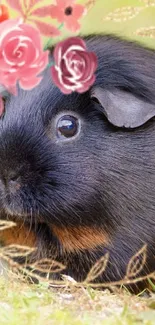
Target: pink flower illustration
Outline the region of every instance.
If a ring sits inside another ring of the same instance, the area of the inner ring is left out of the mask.
[[[46,6],[44,5],[43,6],[36,9],[36,7],[35,9],[36,4],[43,2],[44,3],[44,0],[17,0],[7,0],[5,1],[8,3],[10,10],[11,8],[19,13],[21,18],[25,21],[24,22],[28,21],[30,23],[34,23],[41,33],[41,34],[49,37],[53,37],[58,36],[61,34],[58,28],[57,28],[50,23],[50,24],[45,22],[45,20],[43,21],[37,18],[45,18],[46,16],[50,16],[50,11],[51,5]]]
[[[48,51],[43,52],[42,47],[39,31],[35,28],[29,25],[25,24],[20,20],[11,19],[5,21],[0,24],[0,83],[6,88],[13,93],[16,93],[16,85],[18,81],[22,88],[27,90],[31,89],[39,84],[42,78],[38,76],[45,68],[48,63]]]
[[[64,23],[66,28],[70,30],[71,31],[76,32],[80,29],[80,25],[78,21],[86,12],[86,8],[82,5],[78,4],[75,4],[75,0],[56,0],[57,5],[51,5],[50,14],[52,18],[56,18],[60,23]]]
[[[62,92],[66,94],[70,94],[71,92],[76,91],[80,93],[87,91],[91,87],[95,80],[95,76],[94,74],[97,68],[97,58],[95,53],[87,51],[85,43],[81,38],[77,37],[71,37],[57,44],[54,50],[54,57],[55,65],[51,67],[51,71],[53,82],[59,87]]]

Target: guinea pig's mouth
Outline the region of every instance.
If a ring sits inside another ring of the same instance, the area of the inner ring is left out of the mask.
[[[27,220],[31,219],[31,222],[35,217],[35,221],[36,221],[36,217],[33,211],[33,208],[30,207],[29,210],[24,208],[23,204],[21,203],[23,202],[19,203],[18,204],[15,200],[11,200],[8,195],[8,197],[2,202],[2,210],[3,210],[5,215],[7,215],[7,218],[25,219]],[[39,213],[37,216],[37,220],[39,220]]]
[[[40,210],[36,201],[34,197],[32,195],[31,197],[27,195],[22,191],[20,191],[20,188],[15,191],[11,191],[8,189],[4,189],[1,185],[0,190],[0,209],[2,218],[3,218],[3,214],[7,219],[13,220],[13,219],[30,221],[32,223],[42,222],[43,218],[40,217]]]
[[[26,221],[31,223],[35,223],[35,224],[44,222],[44,219],[41,212],[37,202],[32,196],[30,197],[23,193],[19,192],[12,193],[5,191],[0,190],[0,209],[2,218],[3,220],[3,216],[8,219],[6,220],[22,221]]]
[[[21,220],[29,222],[32,224],[33,223],[40,223],[44,222],[43,218],[38,214],[36,218],[36,215],[27,211],[25,211],[19,208],[17,209],[13,209],[9,206],[8,205],[4,205],[3,208],[4,215],[8,216],[7,217],[7,220],[10,220],[8,219],[15,221],[15,222]]]
[[[6,205],[4,205],[3,208],[4,208],[4,212],[9,216],[14,216],[14,217],[16,216],[17,218],[21,218],[25,217],[23,218],[27,217],[25,218],[31,217],[31,214],[28,213],[19,209],[20,210],[15,209],[15,210],[10,207]]]

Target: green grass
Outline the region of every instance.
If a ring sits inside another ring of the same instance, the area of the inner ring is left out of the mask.
[[[151,325],[155,324],[155,296],[152,294],[151,298],[130,295],[130,293],[126,291],[119,291],[115,294],[110,293],[109,290],[99,291],[91,289],[78,288],[66,289],[68,288],[55,289],[49,289],[46,283],[38,285],[29,285],[14,279],[5,279],[0,276],[0,325],[15,325],[19,324],[30,325],[72,325],[88,325],[92,324],[97,325],[101,324],[110,325]]]

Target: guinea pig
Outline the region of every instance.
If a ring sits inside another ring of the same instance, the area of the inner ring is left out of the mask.
[[[89,91],[81,94],[74,92],[68,95],[63,94],[52,82],[50,68],[44,71],[43,79],[37,87],[29,91],[25,91],[19,88],[18,96],[7,95],[5,99],[5,111],[0,120],[0,199],[1,219],[15,220],[26,227],[24,231],[19,227],[16,232],[16,237],[20,237],[28,243],[30,237],[37,248],[36,255],[32,258],[45,257],[51,258],[63,263],[66,267],[63,273],[71,276],[78,281],[83,281],[90,269],[105,253],[109,252],[109,261],[105,270],[98,280],[103,282],[120,280],[125,276],[128,264],[133,255],[146,244],[147,248],[147,255],[142,274],[144,275],[155,270],[155,118],[155,51],[146,48],[136,43],[131,42],[109,35],[92,35],[85,38],[87,49],[96,53],[98,60],[98,67],[96,73],[96,81]],[[4,244],[8,240],[7,235],[3,237]]]

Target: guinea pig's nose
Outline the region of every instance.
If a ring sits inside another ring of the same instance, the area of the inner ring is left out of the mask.
[[[4,177],[2,177],[3,184],[4,184],[6,188],[10,189],[11,191],[18,190],[20,187],[20,176],[18,172],[8,172],[6,176]]]
[[[17,174],[13,174],[8,180],[8,184],[9,186],[18,188],[20,185],[20,176]]]

